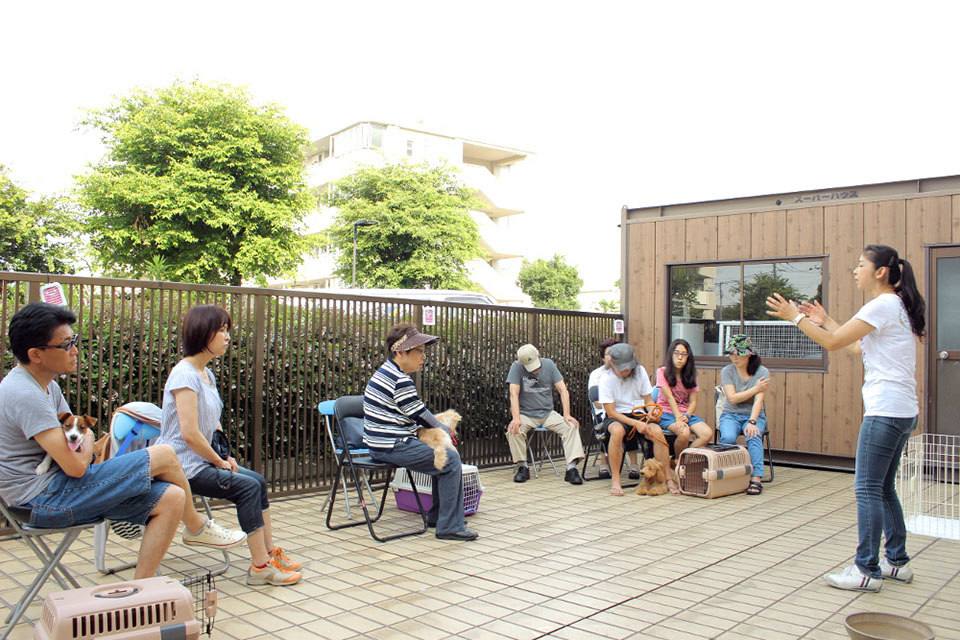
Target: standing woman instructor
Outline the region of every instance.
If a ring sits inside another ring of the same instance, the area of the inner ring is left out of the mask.
[[[906,551],[906,530],[901,505],[895,491],[894,483],[903,447],[917,424],[918,408],[915,384],[916,338],[923,338],[925,331],[925,304],[917,289],[911,264],[899,257],[896,250],[884,245],[870,245],[865,248],[853,273],[858,287],[871,299],[851,319],[841,326],[829,316],[819,302],[796,304],[777,294],[767,298],[768,314],[795,323],[804,334],[830,351],[846,347],[853,353],[862,352],[864,367],[863,402],[865,411],[858,438],[854,487],[857,501],[859,541],[854,565],[840,573],[824,576],[827,584],[842,589],[872,592],[880,591],[883,578],[908,583],[914,578]],[[879,559],[881,529],[885,537],[885,558]]]

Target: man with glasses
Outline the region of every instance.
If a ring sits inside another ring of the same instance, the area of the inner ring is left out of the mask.
[[[583,481],[577,468],[584,455],[579,429],[579,422],[571,416],[569,392],[555,363],[547,358],[540,358],[536,346],[527,343],[518,349],[516,361],[512,364],[506,380],[509,386],[510,407],[512,419],[507,428],[507,438],[513,461],[517,466],[513,481],[521,483],[529,480],[529,471],[527,463],[527,433],[537,427],[544,427],[558,434],[562,440],[567,467],[564,479],[571,484],[580,485]],[[563,416],[553,409],[553,392],[555,388],[560,396]]]
[[[68,448],[57,414],[71,411],[55,378],[76,372],[80,338],[71,329],[77,318],[72,311],[48,303],[38,302],[26,305],[14,314],[9,323],[10,348],[19,363],[0,382],[0,494],[8,505],[31,509],[30,524],[37,527],[54,528],[95,521],[101,518],[145,525],[134,578],[154,577],[182,518],[195,529],[205,521],[193,507],[189,486],[173,449],[161,444],[113,458],[101,464],[93,465],[93,432],[88,430],[78,451]],[[36,467],[48,453],[55,463],[45,474],[36,475]],[[240,543],[246,538],[240,531],[231,545]],[[203,540],[192,543],[214,546]]]

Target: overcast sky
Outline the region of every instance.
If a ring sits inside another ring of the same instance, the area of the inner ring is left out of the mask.
[[[592,286],[609,286],[619,275],[619,207],[657,205],[959,174],[957,3],[811,2],[496,2],[337,3],[247,2],[18,2],[5,5],[0,50],[5,68],[0,118],[0,158],[18,183],[41,194],[70,189],[73,177],[103,154],[95,134],[75,130],[83,109],[101,107],[133,87],[157,88],[181,78],[246,85],[258,101],[277,102],[315,138],[358,120],[424,121],[463,136],[536,152],[535,193],[522,226],[531,256],[568,255]]]

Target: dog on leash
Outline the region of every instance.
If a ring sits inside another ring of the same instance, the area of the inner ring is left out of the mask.
[[[97,423],[97,419],[89,416],[79,416],[64,412],[58,415],[67,444],[71,451],[78,451],[82,449],[83,439],[88,429],[92,428]],[[45,474],[50,468],[52,461],[50,454],[46,454],[42,462],[37,466],[35,474],[40,475]]]
[[[450,434],[439,428],[419,428],[417,435],[419,440],[434,449],[434,465],[437,470],[442,470],[447,462],[447,448],[455,448],[450,435],[455,435],[457,426],[462,418],[460,414],[453,410],[447,410],[435,416],[437,420],[449,428]]]
[[[646,460],[641,470],[642,481],[636,491],[636,495],[648,495],[653,496],[666,494],[668,490],[666,486],[666,472],[660,462],[652,458]]]

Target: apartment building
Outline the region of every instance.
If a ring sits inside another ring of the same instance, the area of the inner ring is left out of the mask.
[[[502,304],[529,304],[529,300],[515,284],[523,258],[520,241],[511,231],[511,221],[524,212],[516,185],[522,181],[522,164],[531,154],[526,151],[457,137],[420,128],[382,122],[362,121],[322,137],[311,144],[305,157],[309,184],[317,189],[348,175],[359,165],[377,165],[408,160],[412,162],[444,163],[458,168],[465,185],[473,189],[484,206],[470,212],[478,225],[481,243],[487,258],[469,262],[470,277],[484,292]],[[341,282],[333,275],[334,258],[332,254],[321,251],[306,258],[295,280],[282,285],[315,288],[338,288],[350,284]],[[307,233],[316,233],[330,226],[336,215],[336,209],[320,208],[306,218]]]

